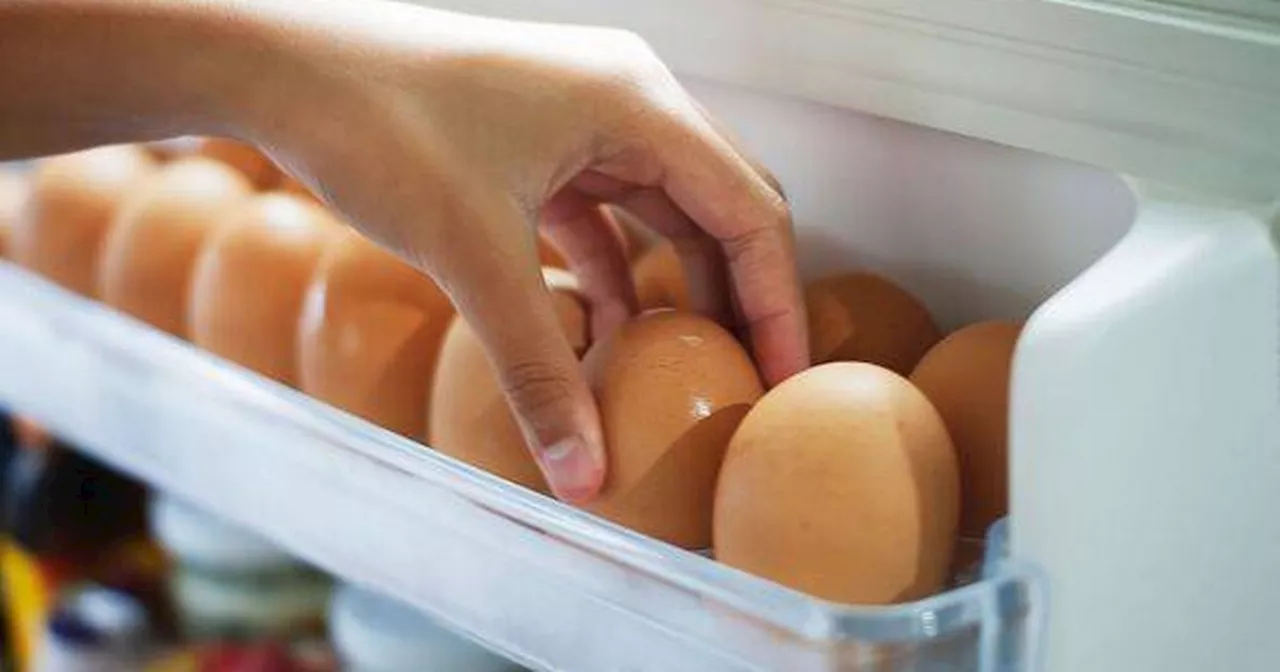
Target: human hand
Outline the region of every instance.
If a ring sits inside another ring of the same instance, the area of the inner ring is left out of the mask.
[[[538,461],[557,495],[574,502],[589,499],[604,481],[605,463],[599,415],[541,281],[535,245],[538,224],[562,251],[583,285],[597,334],[608,332],[635,311],[634,289],[622,250],[607,224],[603,203],[623,207],[676,244],[700,310],[744,330],[766,384],[776,383],[807,365],[807,347],[788,207],[772,176],[748,159],[687,94],[641,39],[618,30],[516,23],[460,16],[394,4],[334,2],[329,13],[293,17],[288,33],[290,84],[250,131],[257,140],[368,234],[433,276],[479,335]]]

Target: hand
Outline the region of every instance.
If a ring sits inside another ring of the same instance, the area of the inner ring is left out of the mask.
[[[289,89],[291,115],[272,113],[281,123],[257,129],[262,142],[367,233],[434,276],[481,337],[528,440],[555,493],[571,501],[587,500],[603,483],[605,463],[598,412],[542,284],[535,248],[535,230],[540,221],[580,279],[592,308],[594,333],[605,333],[635,312],[634,290],[622,250],[606,224],[602,203],[620,205],[677,244],[700,309],[727,322],[736,308],[766,383],[776,383],[807,365],[807,349],[788,207],[770,174],[752,163],[695,103],[639,37],[616,30],[510,23],[362,2],[353,14],[331,24],[302,24],[304,62],[318,64]]]
[[[634,290],[620,247],[605,225],[604,203],[621,206],[676,243],[698,308],[743,330],[766,382],[773,385],[809,363],[788,207],[773,177],[752,162],[693,100],[639,38],[622,31],[489,20],[376,0],[206,0],[0,0],[0,96],[0,157],[62,151],[100,143],[148,139],[186,133],[235,135],[263,146],[359,228],[436,278],[481,338],[531,446],[555,493],[576,502],[596,493],[606,472],[599,415],[542,285],[534,243],[538,224],[556,242],[587,291],[596,335],[608,332],[635,310]]]

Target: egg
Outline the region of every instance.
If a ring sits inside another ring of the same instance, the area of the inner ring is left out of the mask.
[[[308,289],[298,333],[300,389],[317,398],[388,429],[414,439],[425,440],[428,398],[441,343],[454,312],[448,298],[433,280],[350,229],[328,246]]]
[[[545,479],[533,458],[477,335],[467,322],[460,316],[454,318],[444,337],[431,394],[428,427],[429,445],[440,452],[483,469],[497,476],[544,494],[551,493]],[[555,308],[570,345],[579,354],[586,348],[588,335],[588,316],[572,276],[558,269],[544,269],[543,273],[552,294]]]
[[[25,202],[28,189],[28,180],[24,174],[16,170],[0,166],[0,258],[9,257],[10,243],[13,229]]]
[[[812,361],[817,364],[835,361],[860,361],[880,365],[904,376],[909,374],[928,349],[940,340],[941,333],[925,306],[913,295],[883,277],[867,272],[854,272],[820,279],[807,285],[805,293]]]
[[[1009,400],[1012,360],[1021,325],[1002,321],[991,321],[971,325],[956,331],[930,350],[911,375],[912,382],[931,400],[947,427],[958,454],[963,496],[960,530],[962,536],[981,540],[990,525],[1008,512],[1008,462]]]
[[[320,207],[299,197],[270,192],[253,197],[236,209],[201,249],[192,279],[188,324],[191,339],[196,345],[284,384],[297,385],[297,330],[307,289],[325,248],[342,230],[342,226]]]
[[[142,146],[151,154],[153,158],[162,163],[181,159],[199,150],[203,140],[195,136],[180,136],[148,142]]]
[[[39,161],[33,174],[28,198],[12,232],[11,255],[15,261],[68,289],[97,299],[97,277],[101,251],[118,206],[157,166],[145,150],[132,146],[118,145],[98,148],[50,158]]]
[[[751,358],[733,336],[709,319],[693,314],[667,310],[642,314],[592,346],[584,359],[584,370],[600,410],[608,458],[608,476],[599,497],[587,507],[589,511],[646,534],[688,549],[705,549],[711,545],[712,501],[721,461],[733,431],[764,390]]]
[[[673,308],[684,311],[691,310],[691,305],[686,277],[679,257],[673,244],[668,241],[661,241],[650,248],[633,264],[632,273],[639,306],[643,310],[662,308]]]
[[[544,284],[551,293],[553,307],[557,314],[562,330],[575,354],[580,357],[584,354],[590,344],[590,327],[589,314],[582,291],[576,276],[562,269],[548,267],[542,269]]]
[[[267,190],[275,188],[284,177],[277,165],[265,154],[251,145],[226,138],[206,138],[201,140],[195,150],[195,154],[220,161],[236,169],[242,174],[259,190]]]
[[[545,236],[539,235],[536,242],[539,261],[540,265],[545,268],[551,268],[566,269],[568,265],[567,259],[553,243]]]
[[[827,600],[857,604],[888,604],[924,597],[944,587],[956,538],[960,502],[958,469],[954,450],[942,420],[923,393],[894,372],[871,364],[840,362],[813,367],[777,385],[752,408],[732,438],[720,472],[714,507],[714,548],[716,560]]]
[[[253,188],[238,172],[222,163],[192,156],[169,163],[147,179],[126,198],[117,212],[104,246],[99,273],[99,294],[107,304],[173,335],[184,338],[188,336],[186,326],[191,281],[196,259],[206,238],[237,208],[249,198]]]
[[[276,189],[287,193],[306,198],[317,203],[323,203],[323,199],[313,192],[310,187],[301,181],[289,175],[285,175]]]

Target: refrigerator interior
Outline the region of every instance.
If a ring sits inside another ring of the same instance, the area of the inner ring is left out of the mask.
[[[1107,169],[874,114],[921,121],[1034,146],[1029,123],[1001,136],[995,116],[956,117],[955,108],[909,110],[912,101],[867,88],[808,97],[838,100],[842,107],[710,78],[754,65],[772,82],[779,66],[719,52],[705,68],[686,67],[689,52],[674,48],[680,79],[781,180],[792,208],[804,278],[860,268],[881,272],[922,298],[946,331],[986,318],[1031,319],[1015,372],[1012,556],[978,583],[915,603],[873,609],[827,604],[646,538],[500,481],[235,367],[6,266],[0,272],[0,400],[31,414],[121,467],[259,533],[332,573],[401,598],[493,649],[537,669],[578,670],[963,670],[1095,669],[1187,662],[1193,643],[1156,650],[1167,625],[1184,618],[1157,598],[1161,591],[1204,610],[1213,642],[1233,642],[1263,660],[1266,647],[1230,621],[1228,610],[1250,594],[1267,595],[1259,580],[1280,553],[1280,535],[1242,535],[1257,500],[1280,473],[1270,454],[1280,438],[1280,304],[1280,233],[1272,196],[1256,196],[1276,164],[1273,140],[1259,141],[1238,174],[1251,176],[1247,190],[1224,197],[1160,186]],[[667,2],[615,10],[634,24],[668,32],[649,36],[661,53],[692,28],[653,18],[675,9]],[[1080,156],[1124,156],[1134,146],[1063,132],[1043,142],[1057,150],[1080,138]],[[1125,169],[1196,155],[1142,147]],[[570,2],[546,2],[548,18],[609,13]],[[1133,487],[1165,448],[1174,456],[1159,463],[1160,487]],[[1094,606],[1135,582],[1151,584],[1110,610]],[[1170,177],[1205,177],[1213,192],[1224,171],[1187,168]],[[1268,600],[1248,600],[1245,623],[1261,624]],[[1235,449],[1232,462],[1205,453],[1216,437]],[[1188,571],[1217,584],[1219,593],[1178,582]],[[760,24],[739,21],[726,35],[764,34]],[[1128,561],[1118,562],[1080,542],[1107,544]],[[713,3],[700,3],[687,23],[702,25]],[[1263,105],[1248,110],[1252,129],[1267,123]],[[1213,117],[1217,99],[1183,115]],[[1202,541],[1172,527],[1178,522],[1205,531]],[[815,75],[789,88],[812,90],[825,80]],[[801,31],[780,31],[775,47]],[[512,11],[538,15],[534,2]],[[1015,23],[1019,9],[992,24]],[[1052,99],[1050,81],[1034,91]],[[1195,516],[1169,515],[1182,506]]]

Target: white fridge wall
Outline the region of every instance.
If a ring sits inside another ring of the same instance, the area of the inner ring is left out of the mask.
[[[842,109],[700,80],[685,81],[692,94],[739,134],[744,144],[776,174],[784,186],[793,209],[803,273],[808,277],[860,267],[882,271],[923,298],[945,329],[992,317],[1022,318],[1095,261],[1126,232],[1134,217],[1134,196],[1124,181],[1110,173],[1059,159]]]
[[[1048,657],[1053,672],[1081,670],[1274,670],[1280,660],[1280,639],[1272,636],[1280,546],[1272,500],[1280,479],[1280,244],[1277,227],[1259,214],[1174,193],[1145,194],[1134,230],[1109,255],[1036,313],[1020,341],[1013,374],[1011,520],[1014,553],[1039,563],[1051,578]]]

